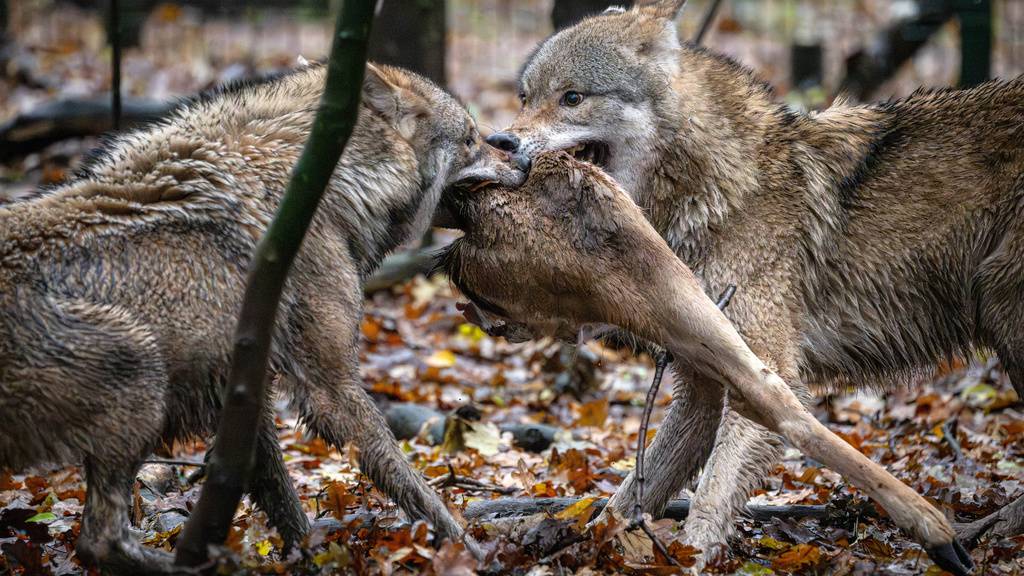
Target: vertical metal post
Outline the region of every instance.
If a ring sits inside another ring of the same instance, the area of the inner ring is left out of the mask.
[[[122,48],[120,22],[120,0],[109,0],[109,26],[108,37],[111,47],[111,97],[112,125],[114,130],[119,130],[121,126],[122,109],[121,86],[121,57]]]
[[[991,74],[992,30],[992,0],[957,0],[957,12],[960,23],[961,57],[960,86],[966,87],[979,84],[989,79]]]

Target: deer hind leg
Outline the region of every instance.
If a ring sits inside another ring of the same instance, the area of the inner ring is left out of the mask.
[[[740,415],[734,405],[734,394],[730,391],[714,449],[697,488],[685,526],[685,542],[703,551],[702,560],[713,560],[728,549],[728,539],[733,533],[737,516],[745,512],[745,504],[754,490],[761,487],[782,456],[782,441],[778,434]],[[799,379],[794,354],[785,352],[787,345],[795,340],[787,334],[751,329],[753,346],[763,360],[785,378],[788,386],[795,391],[803,404],[809,403],[810,393]],[[762,333],[772,334],[776,337],[759,337]],[[743,313],[744,307],[738,306],[736,311]],[[766,340],[772,344],[758,345]]]
[[[942,568],[959,576],[969,574],[974,565],[970,556],[956,540],[954,532],[945,516],[914,491],[830,431],[809,413],[782,379],[763,366],[755,371],[757,362],[751,359],[748,368],[733,371],[729,379],[731,399],[733,390],[737,393],[737,408],[740,413],[772,430],[781,434],[807,455],[841,474],[882,505],[897,525],[909,533],[924,546],[934,561]]]

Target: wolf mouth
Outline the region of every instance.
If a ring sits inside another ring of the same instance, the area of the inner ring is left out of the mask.
[[[602,168],[606,168],[610,157],[610,148],[606,143],[598,141],[587,141],[565,149],[569,153],[577,160],[590,163]]]

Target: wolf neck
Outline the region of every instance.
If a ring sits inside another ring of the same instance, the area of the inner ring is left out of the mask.
[[[762,177],[760,159],[767,140],[776,129],[781,108],[773,99],[771,91],[748,71],[721,56],[694,47],[683,47],[679,71],[662,101],[658,102],[659,135],[647,185],[638,187],[637,201],[648,211],[649,218],[677,254],[693,268],[700,270],[709,248],[709,232],[742,207],[745,199],[757,192]]]

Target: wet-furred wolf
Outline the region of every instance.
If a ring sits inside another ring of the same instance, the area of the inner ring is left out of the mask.
[[[193,100],[153,126],[115,137],[69,183],[0,208],[0,467],[18,469],[42,462],[83,463],[88,488],[77,553],[87,562],[129,574],[163,570],[170,560],[165,553],[139,546],[126,525],[134,475],[140,463],[159,442],[214,431],[249,259],[279,202],[306,139],[322,93],[326,68],[317,64],[266,82],[225,89]],[[474,121],[453,98],[427,80],[396,68],[368,66],[358,121],[287,281],[274,335],[271,365],[310,431],[337,446],[350,441],[358,447],[360,468],[412,518],[429,520],[440,537],[458,538],[463,532],[438,495],[405,460],[381,414],[361,387],[357,358],[363,282],[389,250],[424,231],[446,186],[483,179],[514,182],[524,175],[479,137]],[[285,470],[269,408],[259,434],[256,474],[249,491],[287,541],[295,544],[310,526]]]
[[[709,295],[732,283],[739,289],[726,313],[753,350],[807,402],[815,390],[892,386],[929,371],[943,358],[966,356],[979,347],[996,351],[1019,396],[1024,390],[1024,78],[992,81],[970,89],[920,91],[906,98],[862,106],[840,102],[821,112],[802,113],[788,108],[750,70],[715,52],[679,41],[675,25],[685,0],[660,0],[592,16],[542,42],[523,67],[518,86],[523,108],[510,128],[489,138],[495,146],[532,156],[545,151],[569,150],[578,158],[600,165],[628,191],[675,253],[695,272]],[[681,386],[648,454],[649,485],[643,507],[657,517],[671,497],[700,474],[684,537],[707,554],[722,550],[734,528],[734,516],[781,458],[780,437],[729,410],[727,397],[689,392],[703,387]],[[986,528],[1004,536],[1024,530],[1024,499],[961,530],[964,540],[973,542]],[[612,501],[621,512],[632,508],[633,478],[628,478]]]

